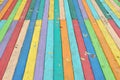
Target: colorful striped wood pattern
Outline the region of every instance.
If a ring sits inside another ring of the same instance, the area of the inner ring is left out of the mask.
[[[120,0],[0,0],[0,80],[119,80],[120,78]]]

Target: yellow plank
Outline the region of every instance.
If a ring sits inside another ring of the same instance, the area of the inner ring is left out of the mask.
[[[54,18],[54,0],[50,0],[49,13],[49,17],[48,18],[49,20],[53,20]]]
[[[120,14],[116,9],[110,2],[109,0],[105,0],[105,1],[107,4],[115,14],[120,20]]]
[[[21,16],[23,10],[27,1],[28,0],[23,0],[17,12],[15,18],[14,16],[14,20],[19,20],[19,19]]]
[[[0,4],[2,4],[4,0],[0,0]]]
[[[15,45],[15,47],[13,51],[9,62],[3,77],[3,80],[12,80],[13,74],[14,74],[15,68],[17,64],[20,53],[20,51],[22,47],[24,40],[28,27],[30,21],[29,20],[25,20],[20,33],[17,41]]]
[[[98,14],[100,17],[100,18],[104,24],[106,26],[104,26],[107,30],[111,36],[115,43],[119,49],[120,51],[120,38],[119,37],[110,24],[100,9],[96,3],[95,0],[93,0],[91,1],[95,8],[98,13]]]
[[[41,27],[42,21],[41,20],[37,20],[36,23],[34,31],[32,40],[30,48],[27,62],[24,75],[23,78],[23,80],[33,80],[34,76],[34,71],[36,60],[37,52],[39,40]]]

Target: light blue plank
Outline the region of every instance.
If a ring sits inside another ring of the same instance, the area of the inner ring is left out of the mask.
[[[70,44],[71,53],[72,57],[72,62],[73,66],[74,76],[75,80],[84,80],[84,77],[81,63],[79,54],[78,49],[78,48],[75,36],[73,26],[71,17],[69,8],[68,3],[68,1],[66,0],[64,0],[64,4],[66,17],[67,23],[68,33]]]
[[[46,47],[45,60],[44,74],[44,80],[53,80],[53,20],[49,20],[48,22],[48,26],[47,37]]]

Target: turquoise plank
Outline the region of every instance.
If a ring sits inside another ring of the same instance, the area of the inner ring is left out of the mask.
[[[48,26],[47,37],[46,47],[45,60],[44,74],[44,78],[42,79],[47,80],[53,80],[53,20],[49,20],[48,22]]]
[[[54,57],[53,66],[53,72],[54,70],[53,75],[54,73],[53,78],[55,80],[64,80],[63,64],[62,61],[63,63],[62,58],[62,46],[61,37],[60,24],[60,20],[59,22],[60,18],[59,20],[60,16],[59,4],[59,0],[55,0],[54,3],[54,32],[53,30],[54,34],[54,53],[53,57],[54,55],[53,59]]]
[[[72,57],[72,61],[74,73],[74,76],[75,80],[84,80],[84,76],[82,68],[82,66],[79,54],[78,49],[78,48],[75,36],[73,27],[72,20],[70,13],[69,5],[68,4],[68,0],[64,0],[65,13],[67,22],[68,33],[70,44],[71,53]]]

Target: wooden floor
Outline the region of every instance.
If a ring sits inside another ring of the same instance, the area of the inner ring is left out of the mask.
[[[0,0],[0,80],[120,80],[120,0]]]

